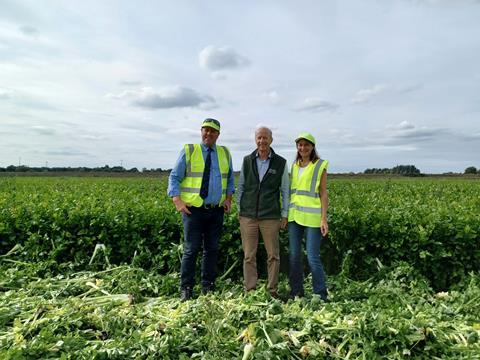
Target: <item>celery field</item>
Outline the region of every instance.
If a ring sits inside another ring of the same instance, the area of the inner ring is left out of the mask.
[[[480,181],[472,179],[357,179],[330,179],[328,189],[330,202],[329,215],[330,234],[322,246],[322,257],[326,271],[331,301],[326,303],[311,297],[310,278],[306,279],[306,297],[282,301],[270,298],[263,288],[244,295],[242,287],[242,250],[236,211],[226,217],[220,247],[217,292],[204,296],[195,288],[195,300],[179,302],[179,270],[182,251],[182,223],[166,193],[166,178],[26,177],[0,177],[0,359],[191,359],[480,359]],[[281,231],[281,295],[288,295],[288,235]],[[265,278],[265,254],[260,244],[258,258],[261,283]]]

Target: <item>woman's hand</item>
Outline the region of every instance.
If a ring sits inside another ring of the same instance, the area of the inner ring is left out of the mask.
[[[329,229],[328,227],[328,223],[326,219],[322,219],[321,222],[321,233],[324,238],[328,233]]]

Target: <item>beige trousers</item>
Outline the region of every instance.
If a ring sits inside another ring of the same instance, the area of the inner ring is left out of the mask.
[[[267,288],[272,293],[277,293],[280,260],[279,249],[279,241],[280,219],[276,220],[261,220],[244,217],[239,218],[244,258],[243,264],[244,280],[244,286],[246,291],[255,289],[258,277],[256,258],[259,236],[260,231],[267,254],[268,281]]]

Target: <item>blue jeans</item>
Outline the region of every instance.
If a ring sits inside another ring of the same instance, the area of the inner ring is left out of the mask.
[[[303,251],[302,250],[302,239],[305,234],[306,248],[308,262],[312,277],[313,293],[320,295],[323,299],[327,298],[326,278],[320,256],[320,248],[322,237],[320,228],[306,227],[293,221],[288,223],[289,235],[289,279],[292,296],[303,296],[304,292],[303,284],[304,274],[302,260]]]
[[[216,270],[218,247],[222,229],[224,216],[224,209],[221,207],[211,209],[197,208],[193,206],[189,208],[191,215],[182,214],[182,218],[184,227],[184,248],[181,265],[181,289],[189,288],[193,288],[195,281],[195,271],[197,255],[203,245],[203,250],[201,279],[202,287],[213,290],[217,273]]]

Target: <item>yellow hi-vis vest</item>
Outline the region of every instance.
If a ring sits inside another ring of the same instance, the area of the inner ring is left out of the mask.
[[[180,185],[180,196],[183,201],[189,205],[200,207],[203,203],[204,200],[200,197],[200,192],[205,164],[200,144],[186,144],[184,147],[185,151],[186,167],[186,175]],[[227,181],[229,169],[229,164],[230,154],[228,149],[224,146],[220,146],[216,145],[216,150],[218,157],[218,161],[222,179],[222,195],[219,206],[225,201],[226,195]]]
[[[288,221],[294,221],[301,225],[311,227],[319,228],[321,225],[321,218],[322,212],[320,196],[318,190],[323,172],[328,167],[328,161],[320,159],[314,163],[310,162],[304,169],[299,179],[298,175],[299,167],[296,161],[292,166],[291,174],[290,201],[288,217]]]

